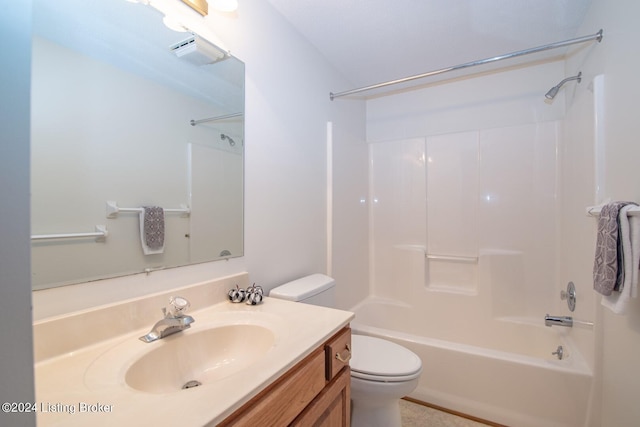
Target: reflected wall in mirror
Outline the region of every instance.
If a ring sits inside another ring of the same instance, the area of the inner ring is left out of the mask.
[[[184,56],[179,57],[168,48],[188,38],[192,34],[173,31],[164,26],[162,14],[151,7],[122,0],[34,0],[32,92],[32,270],[34,290],[238,256],[243,255],[244,64],[230,55],[212,64],[200,65]],[[168,210],[164,212],[164,248],[162,253],[144,255],[139,211],[144,206],[158,206]],[[107,238],[82,237],[50,238],[54,234],[93,232],[97,224],[107,229]],[[108,215],[106,202],[114,202],[122,210]]]

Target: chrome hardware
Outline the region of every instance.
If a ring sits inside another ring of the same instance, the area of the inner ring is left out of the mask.
[[[347,363],[351,358],[351,352],[349,344],[345,344],[345,350],[344,350],[340,353],[336,353],[335,358],[341,362],[343,363]]]
[[[556,325],[556,326],[573,327],[573,318],[569,316],[551,316],[548,314],[546,314],[545,319],[545,326],[549,326],[548,327]]]
[[[184,314],[190,305],[189,301],[181,297],[170,297],[170,309],[162,308],[164,318],[157,322],[149,333],[139,338],[142,341],[148,343],[161,339],[173,334],[189,328],[191,324],[196,320],[192,317]]]
[[[559,360],[562,360],[564,356],[564,352],[563,347],[562,345],[559,345],[556,351],[551,353],[552,355],[556,355]]]
[[[189,301],[184,298],[178,296],[176,297],[171,297],[170,301],[169,316],[176,318],[182,317],[184,312],[190,307]]]
[[[576,306],[576,293],[575,286],[573,282],[569,282],[567,285],[566,291],[561,291],[560,296],[561,300],[567,300],[567,304],[570,311],[573,312]]]

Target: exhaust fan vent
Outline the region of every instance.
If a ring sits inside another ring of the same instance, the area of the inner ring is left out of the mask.
[[[202,65],[211,64],[226,58],[229,55],[223,50],[194,34],[184,40],[169,47],[170,50],[175,53],[177,57],[184,59],[196,65]]]

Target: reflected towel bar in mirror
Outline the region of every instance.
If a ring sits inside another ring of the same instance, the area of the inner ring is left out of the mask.
[[[44,240],[65,239],[95,237],[96,242],[105,241],[108,234],[108,232],[105,225],[95,225],[95,232],[75,233],[62,233],[54,234],[32,235],[31,237],[31,241]]]
[[[239,113],[234,113],[220,116],[216,116],[214,117],[195,120],[192,119],[190,122],[191,126],[195,126],[198,124],[207,122],[223,120],[236,117],[243,116],[243,112],[237,112]]]
[[[106,217],[112,219],[117,217],[119,213],[132,212],[139,213],[143,211],[143,208],[140,207],[136,208],[123,208],[117,206],[117,202],[113,201],[108,201],[106,205]],[[163,209],[165,213],[181,213],[183,217],[189,216],[191,212],[189,207],[182,204],[180,208],[167,209]]]

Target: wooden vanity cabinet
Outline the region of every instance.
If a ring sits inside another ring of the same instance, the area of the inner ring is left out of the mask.
[[[347,366],[338,374],[304,410],[290,425],[297,427],[341,427],[350,426],[350,370]]]
[[[219,426],[250,427],[278,427],[282,426],[309,427],[350,427],[350,371],[349,367],[351,332],[350,327],[345,327],[260,393],[223,421]]]

